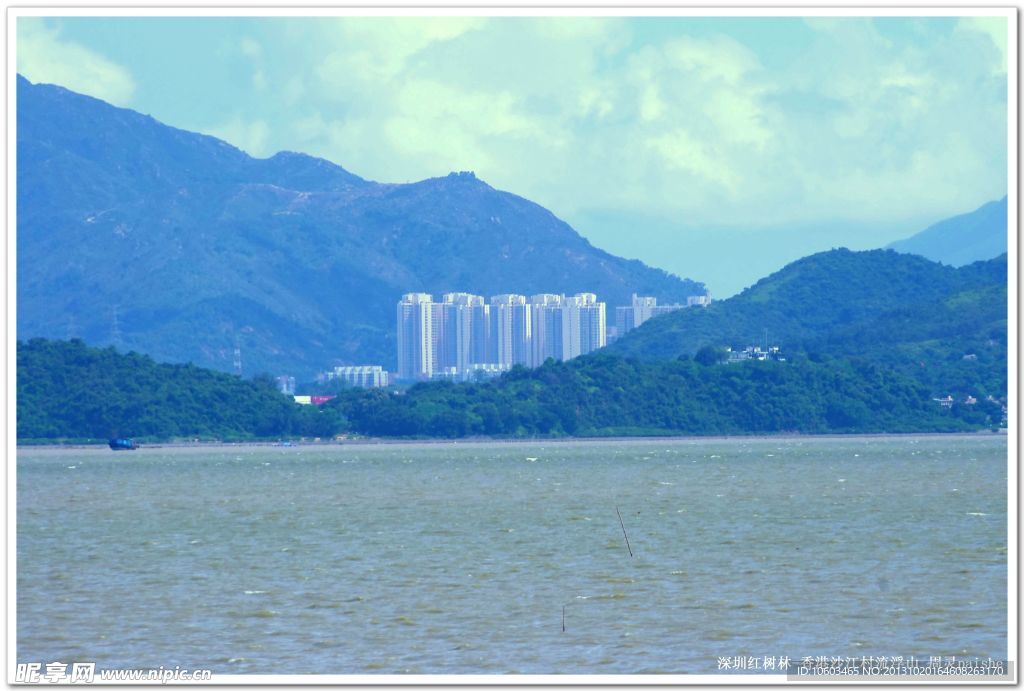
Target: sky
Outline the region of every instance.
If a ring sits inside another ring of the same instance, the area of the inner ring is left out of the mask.
[[[468,169],[494,187],[521,195],[550,209],[598,247],[706,283],[716,297],[726,297],[799,256],[837,246],[866,249],[902,239],[941,219],[971,210],[1008,193],[1007,110],[1008,20],[1004,17],[573,17],[426,16],[358,17],[147,17],[18,17],[17,70],[31,81],[52,83],[151,115],[169,126],[215,135],[259,158],[286,149],[323,157],[362,177],[384,182],[408,182]]]

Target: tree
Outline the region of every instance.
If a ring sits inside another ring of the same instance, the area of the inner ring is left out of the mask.
[[[728,357],[728,352],[725,347],[706,345],[699,349],[694,356],[694,360],[700,364],[706,366],[720,363],[725,361]]]

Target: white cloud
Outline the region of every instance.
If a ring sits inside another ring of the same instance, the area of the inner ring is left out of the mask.
[[[736,84],[747,74],[757,67],[756,57],[740,44],[731,39],[723,37],[716,37],[709,39],[700,39],[683,37],[667,43],[663,50],[669,65],[679,71],[696,73],[696,78],[706,82],[723,82],[729,84]]]
[[[749,72],[745,78],[765,88],[754,104],[757,125],[746,131],[764,134],[763,146],[752,146],[743,162],[743,195],[730,207],[697,212],[725,223],[790,223],[829,219],[887,221],[959,213],[1006,193],[1006,126],[1005,77],[992,77],[988,55],[975,49],[980,33],[935,30],[922,35],[913,27],[878,25],[869,19],[808,21],[815,31],[811,41],[785,70]],[[715,139],[727,150],[728,137]]]
[[[135,89],[135,83],[130,72],[126,68],[79,44],[62,38],[58,30],[48,27],[43,19],[32,17],[18,17],[17,22],[17,71],[32,82],[58,84],[74,91],[90,95],[120,106],[130,105]]]
[[[275,152],[270,145],[271,129],[267,122],[260,120],[247,121],[240,117],[235,117],[220,125],[205,129],[205,133],[223,140],[246,152],[252,156],[260,158],[269,156]]]
[[[306,93],[305,81],[301,75],[292,75],[285,84],[281,95],[285,103],[290,106],[296,104]]]
[[[397,152],[420,158],[426,166],[440,166],[445,169],[465,169],[490,170],[501,166],[500,159],[495,156],[497,150],[503,150],[516,140],[551,141],[543,124],[525,112],[514,96],[507,91],[487,92],[470,92],[429,80],[415,80],[400,86],[396,99],[397,115],[386,120],[383,125],[388,142]]]
[[[612,106],[602,92],[591,90],[585,95],[580,87],[564,88],[575,80],[560,80],[549,96],[537,83],[550,78],[549,72],[566,71],[566,60],[550,59],[551,69],[544,71],[525,68],[530,50],[523,45],[516,61],[500,62],[501,73],[494,73],[495,62],[478,58],[478,50],[497,55],[507,54],[501,42],[524,37],[494,20],[470,18],[401,19],[393,20],[339,20],[329,25],[330,46],[320,57],[314,73],[319,82],[315,92],[323,97],[317,107],[326,123],[320,134],[319,155],[345,156],[334,160],[362,174],[382,180],[405,180],[446,174],[449,170],[472,169],[490,182],[526,195],[530,191],[514,182],[522,177],[517,152],[522,155],[524,165],[533,164],[540,148],[549,152],[566,144],[562,120],[583,110],[606,114]],[[538,49],[556,48],[574,40],[585,45],[610,25],[595,21],[574,38],[571,31],[539,38],[534,20],[516,20],[519,26],[534,39]],[[551,107],[552,98],[571,102],[570,107]],[[312,122],[301,123],[307,132]]]
[[[330,129],[319,110],[307,116],[299,119],[293,122],[290,129],[296,136],[300,142],[310,142],[326,135]]]
[[[239,52],[249,60],[253,67],[250,79],[250,82],[254,90],[261,92],[266,90],[268,86],[268,79],[266,73],[261,65],[264,51],[261,43],[248,36],[244,36],[239,40],[238,45]]]
[[[988,25],[967,24],[953,31],[922,27],[882,32],[870,18],[809,20],[805,42],[788,61],[773,60],[772,48],[755,48],[725,34],[687,35],[685,22],[672,36],[650,39],[626,19],[506,18],[346,18],[319,22],[315,31],[290,35],[291,46],[304,54],[303,69],[274,69],[264,37],[261,56],[267,87],[276,89],[291,116],[269,128],[269,118],[235,119],[216,131],[255,154],[265,154],[270,141],[328,158],[365,177],[398,183],[470,168],[494,186],[531,198],[565,217],[594,208],[636,211],[698,224],[765,225],[842,218],[850,220],[908,218],[967,209],[998,193],[1005,176],[1005,85],[992,75],[993,48]]]
[[[640,116],[643,121],[653,121],[658,120],[663,116],[665,109],[665,104],[661,98],[657,86],[650,84],[643,91],[640,103]]]
[[[325,22],[323,30],[335,48],[325,58],[316,73],[326,85],[347,85],[354,79],[379,83],[385,83],[398,76],[407,68],[412,58],[432,45],[454,40],[466,33],[485,25],[487,19],[468,17],[401,17],[397,18],[342,18]]]
[[[575,114],[584,118],[592,116],[601,119],[612,113],[614,104],[607,94],[607,90],[599,85],[587,85],[580,88],[577,95],[577,109]],[[653,119],[656,115],[652,109],[649,113]],[[653,103],[650,107],[654,108]]]
[[[961,18],[958,23],[958,30],[968,32],[977,32],[987,36],[998,51],[998,58],[993,69],[997,73],[1006,74],[1007,70],[1009,21],[1004,17],[993,17],[977,16]]]
[[[243,37],[239,44],[239,48],[242,54],[251,59],[256,59],[261,57],[263,53],[262,47],[260,43],[250,37]]]
[[[665,134],[647,140],[647,147],[655,152],[669,169],[676,169],[706,181],[711,181],[726,188],[732,193],[737,193],[738,177],[710,146],[699,141],[684,129],[678,128]]]

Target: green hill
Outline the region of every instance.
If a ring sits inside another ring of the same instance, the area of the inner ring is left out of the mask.
[[[926,387],[910,378],[871,363],[828,359],[817,362],[804,358],[788,362],[750,362],[727,365],[702,365],[693,360],[641,361],[600,353],[561,363],[550,360],[537,370],[518,368],[495,381],[476,385],[441,383],[420,384],[401,394],[378,391],[347,391],[329,404],[347,418],[353,431],[376,436],[405,436],[460,437],[469,435],[534,436],[704,435],[772,433],[820,433],[949,432],[991,428],[1000,425],[1001,405],[983,400],[975,405],[945,409],[932,400]]]
[[[110,348],[96,350],[75,339],[69,342],[34,339],[17,344],[17,439],[22,440],[105,440],[115,435],[146,439],[207,438],[240,440],[291,435],[330,436],[340,423],[334,414],[299,405],[279,393],[269,379],[242,380],[230,375],[187,365],[158,364],[146,356],[134,353],[122,354]]]
[[[959,399],[967,395],[1005,399],[1007,392],[1007,287],[1005,283],[968,289],[936,302],[904,307],[886,312],[871,320],[837,329],[824,338],[806,342],[806,350],[815,353],[828,353],[869,361],[910,376],[923,383],[936,396],[949,394]]]
[[[292,436],[329,436],[342,431],[384,437],[459,437],[485,435],[508,437],[622,435],[969,431],[998,427],[1002,410],[998,403],[984,400],[973,406],[956,405],[949,411],[933,401],[927,386],[888,367],[863,360],[800,357],[788,362],[751,362],[729,365],[701,364],[694,360],[644,361],[597,353],[566,362],[550,361],[533,371],[519,367],[496,380],[479,384],[425,383],[403,391],[348,389],[320,409],[297,405],[278,393],[269,379],[246,380],[189,365],[159,364],[142,355],[90,348],[79,341],[59,342],[36,339],[18,345],[18,442],[103,440],[114,435],[154,440],[192,438],[238,440]]]
[[[853,252],[842,248],[804,258],[763,279],[739,295],[703,309],[682,310],[649,321],[611,345],[607,352],[645,359],[664,359],[693,354],[704,346],[728,346],[739,348],[761,342],[766,329],[770,343],[780,345],[786,353],[858,359],[895,369],[927,385],[933,395],[985,393],[1001,398],[1006,396],[1007,331],[1007,255],[955,269],[915,256],[884,250]]]

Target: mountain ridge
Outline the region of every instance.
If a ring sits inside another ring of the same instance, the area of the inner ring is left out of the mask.
[[[804,353],[813,357],[844,357],[869,361],[906,374],[928,385],[936,395],[950,393],[1006,395],[1008,259],[1006,255],[956,268],[893,250],[852,251],[841,248],[805,257],[766,277],[738,295],[700,309],[680,310],[649,320],[606,348],[609,353],[645,360],[693,357],[701,348],[744,347],[760,343],[767,329],[769,345],[780,345],[785,355]]]
[[[1007,229],[1008,225],[1008,195],[1001,199],[989,202],[972,211],[942,220],[907,238],[888,244],[887,248],[900,252],[916,254],[932,260],[955,266],[963,266],[971,263],[996,257],[1008,251]]]
[[[406,184],[370,182],[329,161],[291,151],[258,160],[220,139],[167,126],[151,117],[55,86],[34,85],[19,75],[17,85],[18,338],[79,336],[96,345],[113,344],[164,359],[232,371],[236,347],[242,349],[243,372],[267,371],[305,376],[339,363],[395,365],[394,306],[403,292],[467,291],[482,294],[593,291],[610,305],[625,304],[633,291],[673,302],[704,291],[703,285],[598,249],[552,212],[524,198],[494,188],[470,173],[455,173]]]

